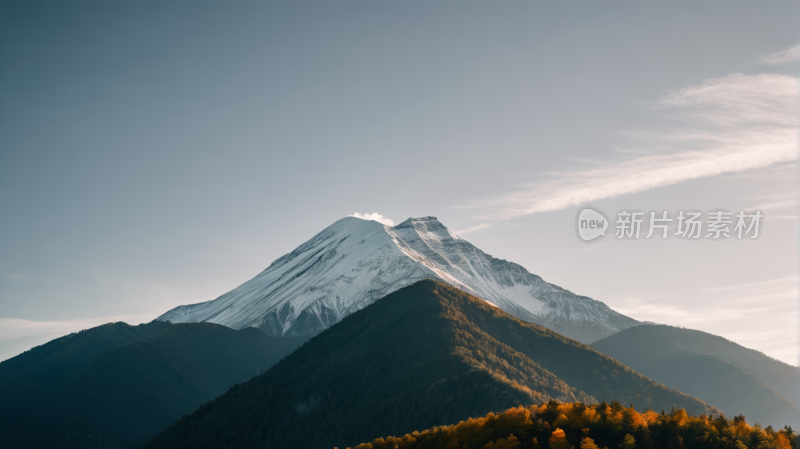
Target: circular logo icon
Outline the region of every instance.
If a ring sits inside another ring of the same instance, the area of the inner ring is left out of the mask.
[[[610,223],[608,219],[602,211],[591,206],[584,206],[579,208],[576,218],[575,226],[577,235],[580,240],[588,243],[602,239],[605,235]]]

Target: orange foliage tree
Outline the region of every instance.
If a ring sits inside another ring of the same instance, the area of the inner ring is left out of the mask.
[[[673,409],[668,413],[649,410],[639,413],[632,407],[625,407],[616,402],[587,405],[580,403],[562,403],[552,400],[544,404],[513,408],[501,413],[489,413],[485,417],[473,418],[454,425],[438,427],[421,432],[417,431],[400,437],[379,438],[370,443],[359,444],[355,449],[571,449],[584,449],[798,449],[797,436],[789,425],[780,430],[748,424],[742,415],[729,419],[724,416],[691,416],[681,409]]]

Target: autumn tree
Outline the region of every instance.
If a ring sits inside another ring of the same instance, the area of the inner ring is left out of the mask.
[[[554,431],[553,431],[549,440],[549,449],[574,449],[574,447],[569,443],[563,430],[558,428]]]
[[[517,437],[512,434],[506,439],[500,439],[495,442],[491,441],[483,446],[483,449],[516,449],[520,448],[520,443],[517,438]]]
[[[587,437],[582,440],[580,445],[581,449],[599,449],[592,438]]]
[[[623,449],[635,449],[635,439],[632,435],[628,434],[626,434],[620,446]]]

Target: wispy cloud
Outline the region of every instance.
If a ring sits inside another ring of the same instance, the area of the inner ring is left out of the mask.
[[[751,208],[763,211],[768,213],[785,212],[795,212],[797,205],[797,191],[792,190],[765,197],[756,197],[751,199],[755,206]],[[796,166],[792,167],[796,170]]]
[[[722,336],[750,348],[756,348],[791,365],[797,363],[797,342],[796,335],[797,323],[796,304],[798,293],[798,276],[788,276],[730,286],[707,288],[687,293],[694,301],[679,301],[650,292],[637,297],[609,298],[608,303],[616,310],[638,319],[701,330]],[[742,320],[742,316],[747,316],[748,320]]]
[[[628,158],[611,162],[595,161],[595,167],[578,171],[545,173],[539,183],[521,186],[518,190],[502,196],[475,201],[469,207],[481,210],[483,217],[498,220],[518,216],[559,210],[597,200],[625,195],[695,179],[761,168],[797,159],[797,113],[796,108],[797,78],[776,74],[745,75],[733,74],[725,77],[707,80],[701,84],[671,92],[654,103],[653,107],[667,119],[675,120],[678,125],[665,132],[645,131],[629,133],[647,152],[643,155],[622,151]]]
[[[796,46],[771,54],[763,56],[759,58],[759,62],[763,64],[767,64],[774,65],[781,64],[794,61],[800,58],[800,44],[796,45]]]
[[[28,337],[43,334],[53,334],[59,336],[98,326],[103,324],[122,321],[135,324],[147,321],[151,321],[154,318],[150,315],[140,314],[142,315],[126,315],[112,316],[83,320],[51,321],[36,321],[13,318],[0,318],[0,341],[16,338]]]
[[[351,216],[367,220],[373,220],[381,223],[388,226],[394,226],[394,221],[390,219],[385,217],[378,213],[371,213],[360,214],[357,212],[349,216]]]
[[[36,321],[12,318],[0,318],[0,361],[13,357],[31,348],[45,343],[56,338],[104,324],[122,321],[133,325],[150,321],[154,318],[150,313],[134,315],[118,315],[82,320],[48,321]]]
[[[491,226],[490,225],[484,223],[461,230],[455,231],[453,232],[457,235],[461,235],[470,233],[484,229],[485,229]]]
[[[102,295],[103,301],[85,303],[70,312],[69,317],[58,317],[51,315],[50,319],[29,320],[7,315],[0,317],[0,361],[14,356],[37,345],[43,344],[53,339],[75,332],[107,323],[122,321],[132,325],[151,321],[162,314],[178,305],[202,302],[216,297],[241,281],[238,277],[232,279],[223,277],[202,282],[166,282],[154,279],[140,278],[110,273],[100,270],[92,270],[89,277],[84,279],[87,289],[82,291],[92,295],[98,293]],[[28,274],[8,273],[6,277],[13,282],[29,282],[33,277]],[[80,295],[80,291],[72,291],[71,296]]]

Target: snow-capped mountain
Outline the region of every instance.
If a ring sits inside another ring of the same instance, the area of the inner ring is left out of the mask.
[[[290,253],[278,259],[256,277],[214,300],[175,308],[157,318],[175,323],[208,321],[237,329],[255,327],[275,336],[313,335],[333,325],[346,316],[369,305],[385,295],[423,279],[438,279],[479,297],[522,320],[537,323],[584,343],[589,343],[641,323],[611,309],[603,303],[548,283],[517,264],[492,257],[451,232],[434,217],[411,218],[393,227],[354,217],[346,217],[336,222]]]

